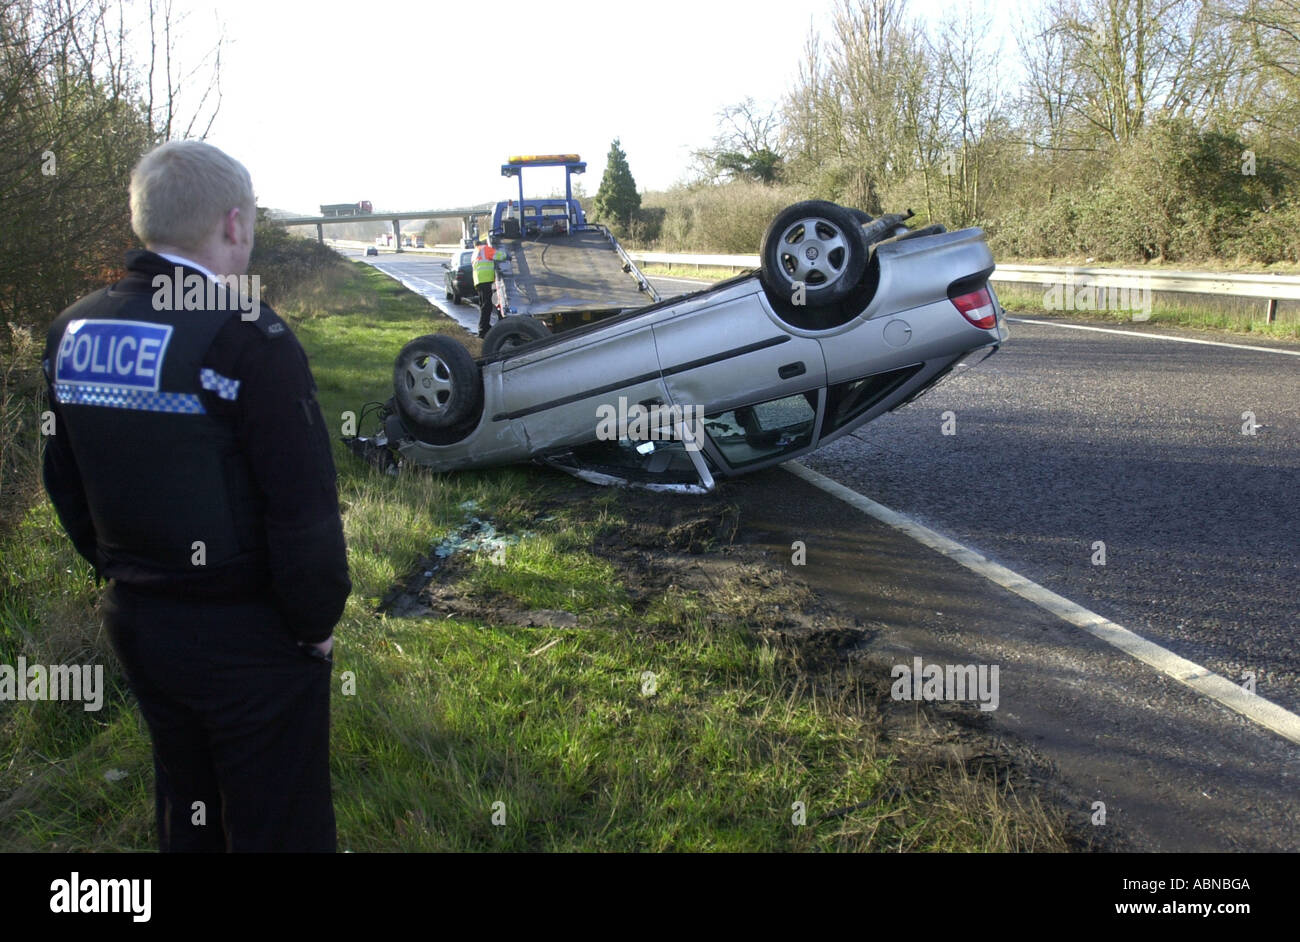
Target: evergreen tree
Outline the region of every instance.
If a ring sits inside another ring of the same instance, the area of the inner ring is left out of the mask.
[[[594,199],[593,208],[596,219],[614,223],[623,228],[629,225],[633,214],[640,208],[641,199],[618,138],[613,141],[607,159],[607,165],[598,191]]]

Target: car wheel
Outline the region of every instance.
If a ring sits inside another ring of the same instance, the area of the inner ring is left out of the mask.
[[[848,208],[848,211],[853,218],[861,225],[865,225],[873,221],[873,217],[860,209],[852,208]]]
[[[453,338],[440,335],[426,335],[413,340],[405,346],[397,357],[394,368],[394,386],[396,402],[404,418],[417,428],[446,429],[469,418],[480,408],[482,400],[482,386],[480,369],[467,349]]]
[[[503,318],[490,328],[483,340],[483,356],[489,356],[551,335],[551,330],[543,323],[527,315],[516,315]]]
[[[454,296],[453,291],[449,288],[445,287],[444,291],[446,300],[454,300]]]
[[[826,201],[805,201],[790,206],[777,215],[764,236],[760,252],[762,281],[773,299],[814,308],[838,302],[854,291],[863,275],[867,259],[867,249],[861,226],[850,210]]]

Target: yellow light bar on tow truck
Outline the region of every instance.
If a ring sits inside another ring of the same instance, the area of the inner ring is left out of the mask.
[[[574,163],[582,161],[578,154],[558,154],[556,155],[516,155],[508,157],[507,163],[535,163],[539,162],[558,163],[570,162]]]

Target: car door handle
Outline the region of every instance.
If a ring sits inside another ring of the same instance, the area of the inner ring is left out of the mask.
[[[806,373],[806,365],[801,361],[796,362],[784,365],[778,368],[778,373],[781,379],[787,379],[799,376]]]

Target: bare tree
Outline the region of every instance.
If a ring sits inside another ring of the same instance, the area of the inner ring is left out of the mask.
[[[1248,49],[1252,62],[1256,67],[1251,94],[1239,103],[1236,110],[1242,127],[1258,136],[1262,144],[1294,162],[1300,162],[1300,0],[1243,0],[1240,6],[1228,15],[1237,28],[1240,45]]]
[[[777,182],[783,162],[778,135],[779,122],[775,108],[759,106],[751,96],[726,108],[717,114],[721,129],[710,147],[695,151],[693,155],[702,177],[712,182],[746,177],[763,183]]]
[[[148,21],[154,39],[148,67],[152,72],[156,59],[172,77],[161,83],[171,90],[161,99],[142,100],[141,93],[148,85],[131,56],[131,8],[121,0],[0,0],[0,193],[8,209],[0,224],[6,251],[0,255],[0,319],[39,324],[117,265],[131,241],[126,194],[130,170],[143,152],[183,125],[190,134],[219,107],[219,42],[196,68],[180,76],[169,50],[174,41],[169,6]],[[190,100],[197,103],[186,125],[180,119],[179,85],[203,88],[189,80],[201,71],[208,75],[208,89]]]
[[[820,38],[814,29],[810,29],[804,45],[793,88],[787,94],[780,111],[783,148],[787,155],[799,161],[805,168],[819,163],[822,156],[822,143],[824,138],[821,89],[826,74]]]
[[[943,122],[938,130],[946,149],[941,162],[948,207],[946,215],[956,224],[971,224],[980,217],[983,149],[985,135],[1002,115],[1001,94],[990,77],[995,75],[1000,52],[987,46],[986,37],[991,27],[991,18],[967,6],[962,12],[950,15],[941,25],[937,39],[932,45],[934,79],[941,98],[936,110]]]
[[[203,121],[202,139],[208,133],[219,110],[221,98],[220,69],[222,51],[226,43],[225,30],[219,30],[217,39],[193,68],[187,70],[177,56],[173,30],[179,35],[188,15],[175,16],[172,0],[161,0],[161,12],[158,8],[159,0],[148,0],[147,28],[149,35],[149,58],[147,70],[148,111],[150,122],[157,130],[160,141],[171,139],[181,119],[178,114],[180,94],[183,90],[201,88],[197,102],[192,104],[188,120],[180,138],[194,137],[195,128]]]
[[[903,0],[840,0],[833,13],[829,38],[809,40],[798,79],[783,108],[790,156],[804,172],[822,180],[817,189],[872,212],[880,212],[883,189],[911,171],[915,164],[914,141],[900,108],[907,88],[911,87],[925,51],[920,27],[906,17]]]
[[[1068,149],[1067,134],[1071,112],[1070,105],[1078,96],[1077,79],[1069,66],[1078,55],[1077,37],[1071,32],[1060,27],[1063,9],[1041,6],[1035,9],[1034,17],[1017,36],[1017,46],[1027,75],[1020,96],[1020,115],[1023,127],[1031,129],[1024,142],[1037,150]]]
[[[1094,146],[1098,140],[1123,143],[1133,139],[1148,119],[1155,113],[1204,121],[1234,99],[1247,69],[1246,57],[1222,11],[1234,0],[1053,0],[1047,8],[1047,24],[1040,24],[1028,46],[1031,93],[1048,118],[1054,146]]]

